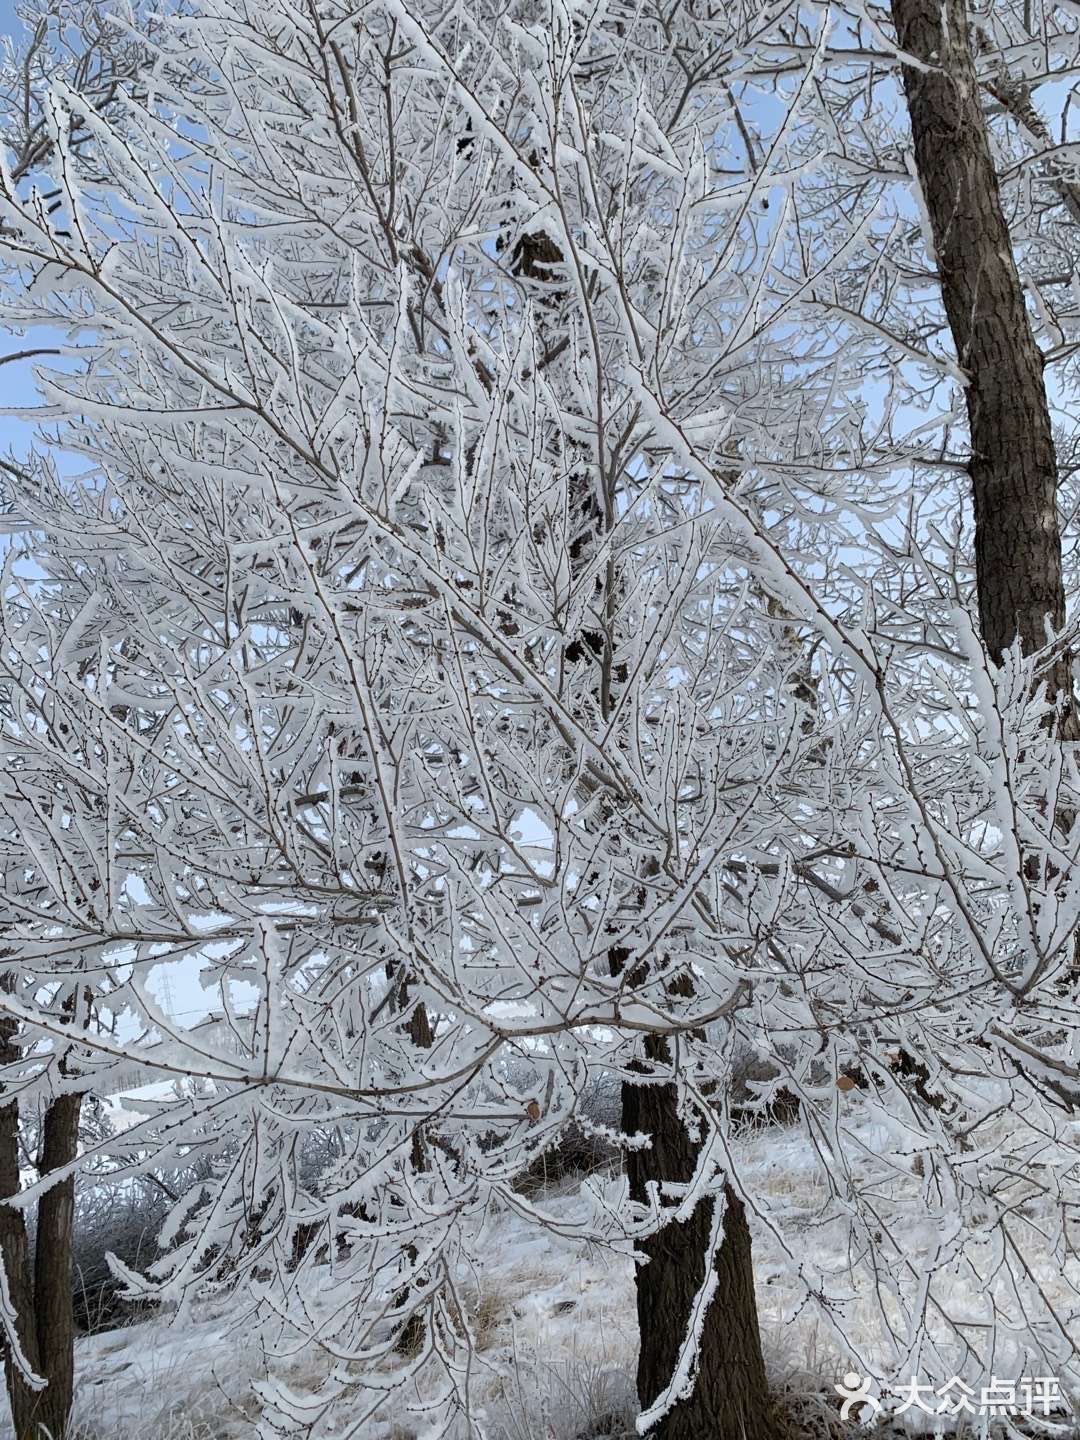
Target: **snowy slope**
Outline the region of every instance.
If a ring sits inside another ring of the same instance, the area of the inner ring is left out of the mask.
[[[632,1377],[637,1338],[631,1250],[625,1239],[603,1246],[582,1243],[505,1211],[489,1217],[482,1270],[460,1275],[460,1291],[481,1341],[474,1374],[474,1398],[493,1433],[505,1440],[575,1440],[579,1435],[621,1433],[632,1408]],[[846,1225],[821,1219],[828,1188],[814,1167],[801,1130],[773,1130],[758,1134],[740,1146],[742,1166],[757,1212],[755,1252],[763,1335],[775,1383],[819,1394],[818,1409],[846,1370],[896,1362],[885,1328],[890,1309],[848,1246]],[[238,1301],[199,1302],[180,1325],[164,1316],[80,1340],[77,1353],[78,1440],[249,1440],[267,1364]],[[983,1351],[990,1294],[995,1295],[998,1318],[991,1363],[999,1378],[1044,1373],[1023,1329],[1023,1314],[982,1239],[973,1233],[955,1259],[956,1288],[937,1287],[951,1318],[969,1326],[975,1348]],[[368,1420],[348,1432],[353,1440],[403,1440],[431,1433],[415,1388],[395,1387],[392,1367],[379,1378],[390,1392]],[[626,1182],[602,1175],[535,1201],[556,1221],[572,1222],[595,1210],[597,1201],[618,1214]],[[925,1207],[912,1203],[894,1238],[905,1253],[912,1288],[933,1256]],[[274,1362],[274,1374],[294,1396],[315,1389],[330,1363],[310,1348]],[[1044,1287],[1067,1326],[1076,1326],[1075,1296],[1054,1256],[1036,1257],[1034,1280]],[[813,1273],[838,1300],[827,1309],[806,1302],[807,1276]],[[326,1267],[313,1272],[312,1309],[328,1304]],[[916,1200],[921,1183],[913,1173],[909,1197],[899,1181],[892,1199]],[[931,1420],[915,1409],[907,1417],[912,1428],[931,1429]],[[888,1144],[887,1137],[867,1131],[868,1151]],[[963,1374],[970,1386],[981,1382],[977,1365]],[[771,1227],[782,1223],[785,1243]]]

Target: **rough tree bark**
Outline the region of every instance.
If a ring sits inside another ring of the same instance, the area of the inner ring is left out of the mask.
[[[43,1391],[28,1386],[5,1345],[5,1382],[11,1406],[15,1440],[64,1440],[73,1397],[74,1320],[72,1284],[73,1256],[74,1176],[68,1178],[48,1190],[38,1204],[35,1244],[31,1248],[24,1212],[2,1203],[20,1190],[19,1119],[18,1100],[0,1106],[0,1248],[10,1297],[17,1316],[16,1329],[24,1356],[35,1372],[49,1382]],[[43,1177],[76,1158],[82,1094],[64,1094],[53,1100],[45,1111],[38,1164],[38,1172]],[[22,1057],[15,1043],[17,1026],[12,1020],[0,1020],[0,1070]]]
[[[1056,630],[1065,623],[1065,601],[1057,504],[1057,467],[1040,351],[1034,337],[1004,215],[980,97],[964,0],[892,0],[892,14],[901,51],[920,63],[901,66],[910,117],[917,173],[928,211],[944,303],[960,365],[969,377],[965,392],[970,432],[978,606],[984,642],[995,659],[1019,637],[1025,652],[1045,644],[1047,618]],[[1063,703],[1060,734],[1066,739],[1080,738],[1071,680],[1071,655],[1059,655],[1046,678]]]
[[[697,1379],[692,1394],[675,1405],[651,1434],[665,1440],[763,1440],[772,1435],[771,1410],[758,1322],[750,1232],[743,1205],[729,1186],[725,1191],[724,1237],[715,1261],[719,1284],[700,1336]],[[636,1273],[636,1303],[640,1336],[636,1389],[643,1408],[652,1403],[671,1380],[689,1320],[691,1303],[703,1284],[714,1202],[700,1202],[687,1222],[670,1224],[638,1245],[649,1259]],[[688,1183],[694,1173],[698,1152],[677,1113],[675,1087],[626,1083],[622,1095],[622,1125],[625,1133],[644,1132],[652,1137],[651,1148],[627,1153],[630,1196],[645,1202],[649,1182]],[[649,1060],[668,1064],[667,1041],[653,1038],[645,1046]]]

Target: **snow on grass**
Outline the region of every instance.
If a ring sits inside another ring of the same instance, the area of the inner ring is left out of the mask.
[[[252,1436],[251,1381],[262,1372],[259,1348],[237,1328],[235,1308],[221,1302],[197,1304],[182,1325],[172,1325],[166,1316],[81,1338],[76,1345],[75,1440],[210,1440],[232,1440]]]
[[[583,1434],[615,1434],[632,1421],[637,1332],[631,1243],[614,1233],[603,1246],[562,1234],[602,1208],[616,1217],[625,1212],[625,1179],[595,1175],[533,1202],[558,1224],[540,1231],[526,1214],[494,1210],[484,1219],[482,1261],[457,1278],[477,1342],[474,1370],[475,1402],[497,1440],[574,1440]],[[760,1130],[738,1144],[740,1170],[755,1217],[755,1263],[763,1340],[775,1385],[791,1394],[815,1394],[827,1408],[834,1383],[858,1360],[886,1371],[895,1358],[901,1315],[886,1286],[873,1284],[851,1248],[846,1222],[825,1216],[830,1189],[799,1128]],[[266,1379],[266,1360],[238,1300],[198,1301],[180,1324],[165,1315],[79,1340],[75,1440],[251,1440],[259,1383]],[[955,1264],[955,1288],[937,1286],[937,1299],[973,1345],[967,1383],[981,1384],[980,1366],[989,1359],[1000,1378],[1052,1373],[1040,1366],[1040,1349],[996,1254],[992,1226],[979,1234],[969,1221]],[[922,1179],[914,1156],[898,1155],[884,1204],[895,1271],[915,1288],[932,1252],[933,1228],[927,1225]],[[354,1440],[404,1440],[420,1431],[416,1406],[424,1397],[414,1381],[393,1390]],[[1031,1273],[1062,1316],[1076,1323],[1076,1296],[1058,1259],[1033,1244],[1026,1253]],[[330,1362],[310,1346],[273,1370],[293,1394],[317,1390]],[[809,1258],[829,1293],[839,1298],[830,1315],[808,1301],[793,1257]],[[312,1309],[332,1302],[332,1272],[325,1266],[311,1271]],[[1009,1219],[1015,1233],[1038,1236],[1039,1206],[1029,1203]],[[867,1153],[888,1154],[888,1137],[867,1126]],[[931,1304],[927,1325],[940,1336],[948,1331]],[[997,1311],[995,1334],[988,1345],[988,1321]],[[791,1256],[777,1234],[792,1240]]]

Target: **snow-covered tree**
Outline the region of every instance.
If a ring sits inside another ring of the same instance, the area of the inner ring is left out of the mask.
[[[4,182],[8,187],[44,173],[54,156],[53,131],[45,116],[47,87],[61,75],[80,103],[69,111],[65,145],[67,164],[94,163],[81,113],[88,107],[104,115],[114,110],[121,84],[137,75],[144,48],[141,40],[94,3],[74,9],[63,0],[33,1],[19,9],[28,40],[19,48],[6,36],[0,65],[0,130],[5,161]],[[6,1382],[17,1436],[60,1435],[72,1400],[74,1323],[73,1266],[74,1175],[68,1174],[42,1189],[29,1224],[25,1212],[0,1204],[0,1255],[7,1287],[4,1314],[19,1336],[15,1344],[3,1344]],[[44,1068],[48,1083],[31,1096],[18,1083],[9,1087],[14,1098],[0,1108],[0,1201],[19,1193],[27,1169],[43,1180],[69,1166],[78,1153],[86,1088],[70,1074],[70,1048],[54,1042]],[[17,830],[4,835],[5,924],[18,917],[24,904],[36,905],[47,891],[33,867],[26,869],[24,838]],[[0,1054],[4,1067],[18,1067],[25,1039],[15,1016],[0,1019]],[[63,987],[58,1012],[67,1026],[87,1016],[87,997],[70,986]],[[19,462],[0,458],[0,506],[12,524],[9,497],[1,491],[5,478],[28,478]],[[4,356],[4,365],[59,353],[50,345],[37,343]],[[47,184],[40,189],[38,204],[49,214],[61,208],[60,190]],[[37,1135],[32,1151],[26,1153],[27,1126]]]
[[[319,1389],[300,1394],[272,1369],[260,1399],[266,1434],[352,1435],[410,1377],[439,1434],[482,1427],[462,1270],[482,1255],[492,1205],[555,1224],[513,1181],[575,1119],[591,1075],[618,1077],[630,1189],[618,1206],[600,1193],[577,1233],[638,1250],[641,1424],[670,1440],[771,1434],[749,1244],[755,1232],[785,1257],[791,1307],[816,1306],[838,1349],[869,1373],[990,1376],[1008,1336],[1021,1362],[1067,1378],[1077,1372],[1069,1322],[1040,1280],[1046,1253],[1074,1286],[1077,1059],[1067,982],[1078,903],[1075,771],[1035,680],[1061,647],[986,661],[963,574],[926,518],[962,467],[917,402],[963,376],[946,351],[880,322],[878,298],[895,293],[889,246],[906,219],[893,170],[851,181],[851,155],[829,142],[860,54],[826,7],[683,9],[555,4],[206,3],[160,27],[139,91],[77,127],[94,172],[72,156],[74,95],[57,83],[43,105],[61,208],[4,177],[5,324],[59,334],[62,364],[39,377],[64,464],[40,456],[10,480],[21,535],[7,555],[0,640],[8,919],[0,1009],[11,1036],[4,1081],[34,1095],[175,1079],[110,1146],[116,1175],[212,1157],[174,1213],[147,1285],[181,1306],[207,1285],[243,1286],[271,1354],[315,1344],[331,1359]],[[784,1090],[797,1101],[817,1215],[765,1200],[733,1148],[729,1076],[748,1048],[769,1063],[758,1106]],[[198,965],[218,1018],[187,1027],[158,1003],[154,970]],[[875,1351],[844,1322],[859,1285],[875,1297],[886,1349]],[[305,1135],[334,1128],[343,1152],[313,1183],[300,1162]],[[847,1268],[829,1270],[814,1239],[828,1225],[847,1234]],[[18,1193],[25,1207],[93,1158],[93,1148]],[[4,1303],[12,1363],[34,1368]]]

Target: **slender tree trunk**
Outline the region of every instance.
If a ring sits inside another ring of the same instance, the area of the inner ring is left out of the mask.
[[[24,1211],[14,1209],[2,1202],[18,1193],[20,1186],[18,1101],[13,1100],[0,1107],[0,1248],[9,1297],[16,1316],[16,1331],[24,1358],[37,1373],[41,1373],[34,1316],[33,1268]],[[27,1385],[15,1363],[9,1347],[4,1345],[5,1376],[16,1440],[32,1436],[33,1415],[39,1395]],[[13,1044],[17,1027],[12,1020],[0,1020],[0,1068],[19,1060],[21,1053]]]
[[[673,1406],[649,1433],[653,1440],[770,1440],[771,1410],[759,1332],[749,1229],[742,1204],[728,1186],[723,1240],[715,1261],[719,1284],[700,1335],[696,1382],[690,1395]],[[712,1222],[712,1202],[702,1201],[685,1224],[672,1223],[638,1246],[649,1259],[635,1274],[639,1328],[638,1399],[644,1411],[670,1383],[691,1318],[693,1304],[703,1284]],[[695,1173],[698,1151],[679,1116],[674,1085],[624,1083],[621,1121],[624,1134],[645,1133],[652,1137],[649,1148],[628,1155],[630,1195],[645,1201],[650,1184],[687,1183]],[[586,627],[566,638],[564,664],[590,667],[589,686],[602,720],[611,716],[621,675],[615,663],[619,576],[610,562],[599,579],[592,609],[598,628]],[[594,466],[584,464],[571,478],[569,501],[572,530],[569,554],[572,575],[579,576],[616,518],[611,476],[596,482]],[[511,269],[520,280],[547,282],[539,302],[554,320],[566,295],[549,289],[563,265],[563,254],[544,232],[522,236],[511,255]],[[646,1043],[646,1059],[664,1066],[671,1064],[666,1040],[651,1036]],[[614,947],[608,954],[613,973],[619,972],[627,956]]]
[[[1031,326],[1005,220],[976,77],[964,0],[891,0],[900,49],[921,63],[901,68],[914,141],[916,168],[928,211],[945,307],[959,361],[970,380],[965,391],[970,431],[978,605],[983,639],[995,659],[1019,637],[1025,652],[1045,644],[1047,619],[1057,630],[1066,620],[1057,503],[1057,468],[1040,353]],[[1063,697],[1062,736],[1070,739],[1080,736],[1073,698],[1069,654],[1059,657],[1048,677],[1051,689]]]
[[[73,1250],[75,1178],[73,1174],[49,1189],[38,1203],[34,1285],[39,1358],[48,1386],[39,1395],[33,1421],[54,1440],[63,1440],[72,1403],[74,1376]],[[52,1101],[45,1113],[40,1173],[43,1177],[71,1163],[77,1156],[82,1094],[65,1094]]]
[[[11,1301],[17,1315],[16,1329],[25,1360],[48,1382],[44,1390],[33,1390],[26,1382],[5,1346],[5,1376],[16,1440],[64,1440],[73,1397],[74,1325],[72,1282],[72,1254],[75,1180],[72,1175],[52,1188],[39,1201],[33,1258],[23,1212],[1,1203],[20,1190],[18,1101],[0,1107],[0,1247]],[[76,1159],[82,1095],[69,1093],[53,1100],[45,1111],[38,1169],[42,1177]],[[0,1020],[0,1068],[18,1061],[22,1053],[15,1044],[16,1024]]]
[[[425,1331],[424,1315],[419,1311],[414,1311],[402,1327],[398,1340],[397,1349],[398,1353],[408,1356],[418,1353],[423,1343]],[[406,1027],[412,1042],[420,1048],[430,1049],[435,1039],[426,1007],[421,1003],[415,1007],[410,1016]],[[417,1172],[423,1172],[428,1167],[426,1139],[418,1128],[412,1135],[411,1156],[412,1165]],[[396,1304],[403,1306],[408,1302],[409,1292],[407,1288],[398,1293]],[[417,1256],[416,1248],[410,1245],[405,1248],[409,1262],[415,1263]],[[402,995],[402,1009],[407,1005],[407,989]]]

